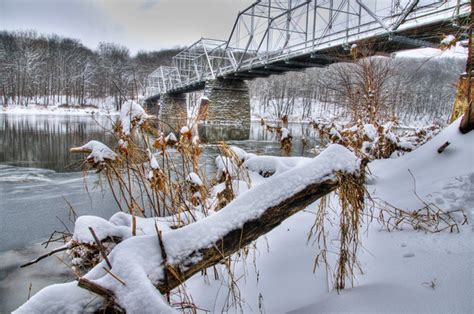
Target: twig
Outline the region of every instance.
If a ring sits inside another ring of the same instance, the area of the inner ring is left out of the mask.
[[[161,254],[162,256],[162,265],[166,270],[167,264],[167,254],[164,245],[162,235],[162,231],[160,230],[159,229],[157,224],[155,220],[155,228],[159,242]],[[168,273],[165,270],[164,275],[164,281],[166,286],[169,287]],[[167,296],[168,302],[170,302],[170,294],[168,291]]]
[[[123,285],[124,285],[125,287],[126,283],[116,275],[111,272],[110,270],[105,267],[102,267],[105,272],[106,272],[119,282]]]
[[[94,293],[105,298],[112,299],[116,298],[114,292],[95,283],[85,278],[80,278],[78,281],[78,286]]]
[[[120,94],[120,96],[125,100],[123,101],[127,101],[127,97],[125,97],[122,91],[118,86],[114,80],[111,80],[111,81],[116,88]]]
[[[450,145],[450,142],[448,141],[446,141],[443,145],[438,148],[437,152],[440,154]]]
[[[55,254],[59,252],[67,250],[75,247],[79,245],[78,244],[74,244],[70,245],[69,243],[65,245],[49,252],[43,255],[42,255],[35,259],[27,263],[20,266],[20,268],[23,268],[31,265],[36,263],[45,258]]]
[[[30,281],[28,292],[28,296],[27,300],[29,300],[31,296],[32,287],[32,283]]]
[[[110,269],[112,269],[112,266],[109,260],[108,259],[107,255],[104,248],[96,235],[94,231],[91,227],[87,228],[89,229],[97,245],[102,256],[106,262]]]

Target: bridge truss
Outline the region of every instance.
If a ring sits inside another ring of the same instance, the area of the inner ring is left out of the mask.
[[[470,13],[470,0],[303,0],[259,0],[240,12],[236,19],[229,38],[225,40],[202,38],[173,57],[172,66],[160,67],[149,75],[147,92],[148,96],[164,93],[178,93],[202,89],[206,81],[220,77],[230,77],[248,79],[280,73],[292,70],[325,65],[333,62],[338,51],[347,51],[356,43],[372,39],[378,39],[387,42],[396,42],[405,47],[435,47],[445,31],[456,31],[463,27],[462,22]]]

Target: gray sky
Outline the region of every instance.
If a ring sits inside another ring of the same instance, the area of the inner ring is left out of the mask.
[[[100,41],[113,42],[127,46],[132,53],[142,50],[154,50],[187,45],[203,37],[226,39],[229,35],[238,12],[247,6],[255,0],[0,0],[0,30],[35,30],[39,33],[54,34],[80,39],[82,43],[91,48],[95,48]]]

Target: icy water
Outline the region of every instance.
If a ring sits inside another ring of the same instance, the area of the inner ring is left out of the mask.
[[[80,167],[83,156],[69,154],[69,147],[79,146],[92,139],[98,140],[113,146],[116,141],[108,131],[112,123],[109,117],[42,115],[20,115],[0,114],[0,313],[8,313],[25,301],[28,296],[31,282],[31,295],[50,283],[70,280],[72,273],[53,256],[25,269],[19,269],[19,265],[42,254],[51,248],[44,249],[39,243],[45,240],[55,230],[61,231],[73,227],[73,216],[70,210],[71,205],[74,209],[77,215],[92,214],[107,218],[117,211],[113,198],[102,185],[97,176],[90,174],[84,179]],[[203,154],[206,163],[212,165],[217,152],[216,142],[224,138],[228,143],[258,154],[280,155],[280,144],[275,135],[263,129],[259,123],[253,123],[248,129],[232,127],[200,127],[199,131],[201,139],[206,141]],[[300,139],[303,134],[308,138],[315,138],[306,125],[294,124],[289,126],[294,137],[293,155],[311,155],[308,149],[314,146],[314,142],[303,151]]]

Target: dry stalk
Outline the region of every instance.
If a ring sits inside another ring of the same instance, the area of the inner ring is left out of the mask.
[[[340,210],[336,213],[339,215],[338,236],[337,241],[339,244],[337,255],[337,260],[335,265],[330,265],[328,254],[329,250],[326,229],[327,214],[329,206],[327,196],[321,199],[317,210],[315,214],[315,220],[308,235],[308,241],[315,237],[314,241],[318,243],[319,251],[315,258],[313,272],[323,263],[325,266],[328,290],[330,286],[329,278],[333,277],[333,287],[338,291],[346,287],[346,279],[350,279],[352,286],[357,271],[362,272],[357,257],[361,245],[360,234],[363,221],[364,209],[364,203],[366,191],[364,184],[365,182],[365,168],[366,162],[362,162],[360,174],[354,175],[340,172],[336,174],[340,183],[336,191]]]

